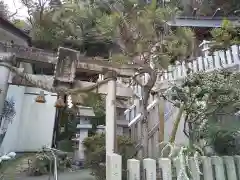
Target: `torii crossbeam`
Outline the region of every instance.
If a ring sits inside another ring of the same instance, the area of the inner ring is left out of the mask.
[[[115,71],[117,73],[118,77],[130,77],[134,76],[134,72],[133,70],[138,68],[139,66],[133,64],[123,65],[117,64],[119,63],[110,62],[106,59],[93,57],[87,57],[83,55],[81,55],[79,51],[71,50],[73,49],[64,48],[60,47],[58,52],[63,51],[67,52],[66,51],[74,53],[75,59],[73,60],[77,63],[75,64],[76,68],[76,72],[90,72],[102,74],[106,69]],[[5,53],[6,52],[14,54],[18,62],[35,63],[50,64],[57,65],[59,60],[58,57],[58,53],[51,52],[36,48],[30,47],[21,46],[13,44],[7,44],[3,42],[0,42],[0,48],[5,49]]]

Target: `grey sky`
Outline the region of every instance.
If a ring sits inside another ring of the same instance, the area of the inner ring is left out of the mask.
[[[17,16],[15,17],[19,18],[24,19],[27,17],[27,9],[25,8],[24,7],[21,3],[20,0],[3,0],[5,4],[7,4],[9,8],[10,12],[15,13],[17,8]]]

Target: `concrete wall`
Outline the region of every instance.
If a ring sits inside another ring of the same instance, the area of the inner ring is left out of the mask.
[[[16,104],[15,108],[16,110],[16,115],[11,123],[8,124],[8,128],[0,150],[0,152],[7,152],[14,151],[18,152],[27,151],[35,151],[39,150],[44,146],[51,146],[52,142],[53,130],[55,120],[55,116],[56,108],[54,107],[56,100],[56,95],[52,96],[51,94],[45,96],[47,102],[42,104],[34,102],[37,95],[23,94],[26,93],[39,93],[40,89],[34,88],[27,88],[22,86],[18,86],[10,85],[7,95],[8,98],[13,98]]]

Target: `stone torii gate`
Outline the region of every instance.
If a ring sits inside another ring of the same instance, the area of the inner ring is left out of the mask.
[[[81,56],[80,52],[71,49],[60,47],[58,51],[58,56],[52,56],[46,55],[38,56],[29,54],[24,57],[22,52],[19,53],[10,48],[0,54],[0,67],[4,69],[6,75],[3,80],[2,89],[4,91],[1,95],[0,100],[0,113],[1,113],[8,86],[8,80],[10,71],[12,71],[16,74],[12,80],[12,84],[26,86],[37,87],[47,91],[56,93],[61,96],[66,95],[76,94],[84,92],[90,92],[90,91],[102,94],[106,94],[106,153],[114,153],[115,146],[116,110],[115,102],[116,100],[116,96],[128,98],[132,97],[133,93],[131,88],[122,87],[117,82],[117,77],[133,77],[138,70],[139,66],[135,65],[122,65],[104,60],[98,60]],[[25,62],[32,63],[34,62],[56,64],[55,69],[54,76],[48,76],[48,82],[44,82],[42,75],[33,75],[21,72],[20,69],[15,67],[16,62]],[[76,80],[76,73],[83,72],[87,73],[100,74],[104,74],[104,80],[96,83]]]

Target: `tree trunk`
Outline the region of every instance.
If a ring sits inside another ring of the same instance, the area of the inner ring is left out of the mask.
[[[181,120],[182,114],[183,116],[184,109],[184,105],[183,105],[181,106],[180,106],[177,116],[175,120],[171,134],[169,141],[170,143],[174,143],[176,138],[176,134],[179,126],[179,124]]]
[[[145,109],[143,104],[142,108],[143,106],[143,112],[142,110],[143,114],[142,132],[143,134],[142,133],[143,138],[142,136],[143,153],[143,158],[147,158],[148,156],[148,120],[147,122],[148,118],[148,113],[146,107]]]
[[[165,126],[164,111],[164,100],[162,99],[160,99],[159,108],[159,143],[164,141],[164,132],[165,128],[164,130]],[[160,96],[159,98],[161,98]]]

